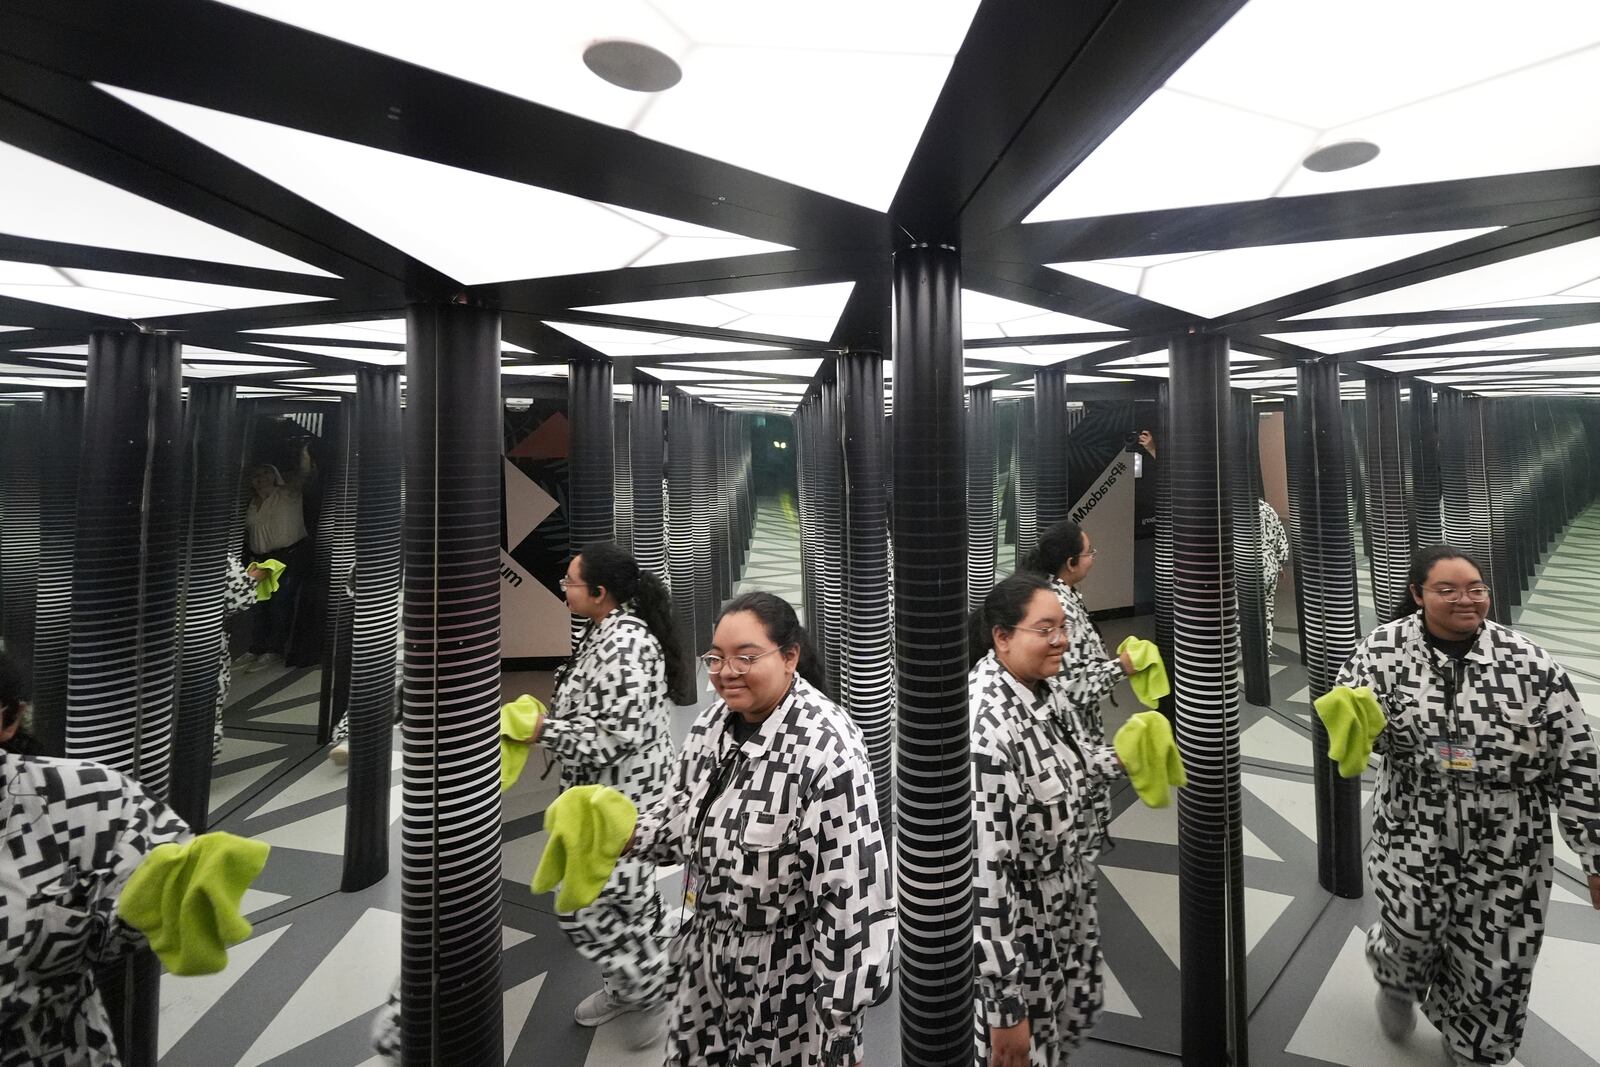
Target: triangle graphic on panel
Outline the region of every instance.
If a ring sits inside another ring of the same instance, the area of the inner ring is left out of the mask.
[[[189,1031],[197,1021],[206,1015],[271,948],[290,927],[284,926],[246,941],[229,949],[226,969],[216,974],[160,983],[158,1056],[164,1057]]]
[[[503,992],[503,1042],[504,1062],[509,1064],[517,1043],[521,1036],[546,977],[545,972]]]
[[[120,88],[99,86],[106,91],[466,285],[627,268],[668,239],[661,231],[595,202],[527,184]],[[687,261],[710,252],[715,257],[729,254],[725,242],[703,251],[687,240],[671,244]],[[751,252],[771,251],[775,245],[749,240]],[[736,234],[724,234],[729,241],[745,241]]]
[[[563,413],[555,412],[505,455],[510,458],[547,459],[568,459],[569,421]],[[520,537],[511,540],[513,546],[520,541]]]
[[[202,260],[329,277],[334,275],[227,231],[11,145],[0,143],[0,231],[14,236]]]

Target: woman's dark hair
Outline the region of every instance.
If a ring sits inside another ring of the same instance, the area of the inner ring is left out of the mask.
[[[797,668],[799,674],[814,687],[832,699],[823,665],[810,640],[808,633],[800,623],[793,607],[783,598],[766,591],[754,591],[734,597],[723,606],[717,617],[718,622],[728,615],[740,612],[748,612],[755,615],[776,647],[783,652],[796,647],[799,652]]]
[[[969,619],[969,669],[977,664],[993,647],[993,632],[995,628],[1010,629],[1023,622],[1033,597],[1040,591],[1054,592],[1048,579],[1033,573],[1017,573],[996,584],[986,596],[980,609],[972,613]]]
[[[1444,543],[1439,543],[1418,550],[1413,556],[1407,578],[1407,587],[1387,620],[1393,622],[1417,613],[1421,608],[1412,595],[1414,589],[1419,591],[1426,582],[1428,575],[1436,564],[1444,560],[1455,559],[1464,560],[1476,569],[1481,581],[1485,572],[1483,566],[1472,556]]]
[[[578,554],[580,573],[592,596],[602,587],[622,606],[640,618],[660,645],[666,666],[666,677],[669,693],[676,703],[683,704],[695,703],[695,678],[689,660],[679,642],[674,624],[669,592],[659,576],[640,568],[636,560],[616,543],[607,541],[586,545]]]
[[[1053,524],[1040,533],[1036,547],[1025,559],[1022,569],[1051,576],[1057,575],[1065,565],[1075,561],[1084,549],[1085,539],[1081,527],[1074,521],[1067,519]]]

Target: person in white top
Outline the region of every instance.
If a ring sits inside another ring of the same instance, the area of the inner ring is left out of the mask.
[[[270,463],[255,466],[251,478],[253,494],[246,513],[246,540],[250,563],[273,558],[286,564],[276,594],[255,612],[255,621],[248,653],[235,665],[246,672],[282,665],[289,641],[300,591],[314,563],[314,554],[305,523],[303,489],[314,470],[308,449],[301,447],[298,469],[286,476]]]

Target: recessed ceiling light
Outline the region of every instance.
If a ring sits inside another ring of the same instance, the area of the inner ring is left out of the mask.
[[[1358,139],[1352,139],[1327,145],[1315,150],[1303,160],[1302,165],[1308,170],[1324,173],[1348,170],[1369,162],[1378,156],[1380,148],[1372,142]]]
[[[583,53],[583,61],[592,72],[610,84],[635,92],[660,92],[675,86],[682,79],[682,70],[676,61],[657,49],[643,43],[621,39],[605,39],[590,44]]]

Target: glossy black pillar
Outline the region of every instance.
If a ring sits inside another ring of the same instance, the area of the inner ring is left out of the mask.
[[[80,467],[68,660],[66,755],[105,764],[137,780],[150,795],[166,799],[170,782],[171,743],[177,676],[177,627],[182,529],[180,348],[171,335],[97,331],[90,336],[84,409],[84,462]],[[98,972],[124,1067],[144,1067],[156,1063],[159,968],[152,953],[143,951]]]
[[[993,390],[988,384],[967,388],[967,495],[968,517],[968,597],[970,610],[976,610],[995,583],[998,525],[998,513],[995,488],[996,478]]]
[[[1405,593],[1411,552],[1415,539],[1411,526],[1411,510],[1405,485],[1408,462],[1406,426],[1402,417],[1399,378],[1371,371],[1366,382],[1366,500],[1365,509],[1370,546],[1369,564],[1374,613],[1380,621],[1387,620],[1387,613]]]
[[[354,432],[355,396],[343,397],[337,409],[324,416],[323,447],[320,456],[321,507],[315,538],[318,584],[323,593],[323,643],[321,651],[321,682],[317,743],[324,744],[330,740],[339,721],[348,714],[354,604],[348,580],[356,561],[354,535],[358,461]]]
[[[670,390],[666,445],[667,485],[666,493],[670,515],[669,569],[675,626],[680,644],[690,656],[705,652],[705,646],[698,643],[697,598],[695,591],[694,535],[695,511],[693,488],[693,436],[692,397],[677,388]]]
[[[1155,467],[1156,542],[1154,556],[1155,640],[1165,663],[1174,663],[1173,612],[1173,544],[1170,464],[1157,459]],[[1158,383],[1155,436],[1158,453],[1170,435],[1170,389],[1167,382]],[[1170,695],[1160,701],[1160,709],[1170,720],[1175,714],[1175,698]]]
[[[1408,498],[1411,508],[1411,522],[1415,547],[1425,547],[1444,540],[1440,512],[1440,460],[1434,389],[1430,384],[1414,381],[1409,386],[1409,409],[1411,474]]]
[[[1482,400],[1467,396],[1453,389],[1444,389],[1439,394],[1437,408],[1440,451],[1441,506],[1444,540],[1477,560],[1484,570],[1484,580],[1497,593],[1501,590],[1496,577],[1490,492],[1485,468],[1483,430],[1480,420]],[[1490,618],[1504,623],[1499,606],[1491,600]]]
[[[0,638],[4,638],[4,647],[26,660],[31,658],[35,630],[38,569],[41,550],[39,513],[40,487],[41,405],[28,403],[11,406],[0,426],[0,526]]]
[[[1235,586],[1238,612],[1242,672],[1245,700],[1260,707],[1271,705],[1269,658],[1271,635],[1267,632],[1265,595],[1268,583],[1265,571],[1260,516],[1262,484],[1255,398],[1250,392],[1238,391],[1231,397],[1229,414],[1228,482],[1229,504],[1232,513]]]
[[[893,658],[893,608],[890,589],[888,542],[888,503],[883,466],[884,437],[882,358],[877,352],[846,352],[836,359],[842,423],[842,449],[846,547],[844,585],[849,591],[845,616],[846,683],[841,696],[863,733],[871,760],[880,818],[887,833],[892,829],[894,785],[893,762],[895,692]]]
[[[499,314],[484,309],[455,305],[415,305],[408,309],[407,414],[405,419],[404,610],[405,642],[402,867],[402,985],[403,1061],[406,1067],[440,1064],[498,1067],[503,1063],[501,992],[501,815],[499,777],[501,499],[503,476]]]
[[[356,479],[353,539],[356,560],[348,703],[349,763],[342,890],[350,893],[381,881],[389,871],[390,776],[395,698],[396,641],[400,622],[398,604],[404,519],[401,493],[402,447],[399,370],[364,366],[358,369],[353,411]]]
[[[913,1067],[952,1067],[971,1064],[973,1005],[971,779],[966,644],[966,467],[959,253],[952,248],[918,245],[896,252],[893,267],[895,490],[893,496],[896,656],[899,696],[896,847],[900,917],[902,1062]]]
[[[843,463],[841,448],[838,387],[834,380],[818,385],[816,417],[817,484],[815,498],[820,571],[819,596],[824,629],[821,649],[828,678],[835,695],[842,697],[844,690],[844,553],[845,549]]]
[[[240,458],[233,386],[225,382],[192,382],[186,407],[183,465],[187,516],[182,565],[181,673],[173,748],[174,761],[170,799],[172,808],[198,833],[204,832],[208,824],[219,658],[224,654],[224,597],[230,550],[235,547],[239,531],[237,506]]]
[[[1037,529],[1041,531],[1068,517],[1072,501],[1068,484],[1068,439],[1071,429],[1067,408],[1066,371],[1044,368],[1035,375],[1035,505]]]
[[[709,647],[719,604],[715,574],[717,537],[715,532],[716,498],[717,493],[713,449],[711,405],[695,398],[690,405],[691,481],[691,496],[693,512],[693,580],[696,626],[695,646],[702,650]]]
[[[796,409],[793,416],[796,457],[796,506],[799,537],[801,580],[804,621],[814,644],[819,647],[824,627],[821,617],[817,559],[819,552],[815,526],[813,503],[817,478],[815,470],[816,446],[815,412],[817,403],[814,396],[808,396]]]
[[[568,510],[571,550],[576,555],[585,544],[614,540],[613,475],[613,399],[612,366],[608,359],[586,359],[570,360],[568,371],[568,416],[570,423]]]
[[[662,388],[659,382],[636,377],[633,386],[633,401],[629,409],[630,427],[629,435],[633,547],[634,555],[642,568],[665,578],[667,567],[662,492],[665,444],[662,405]]]
[[[33,663],[33,733],[43,755],[60,757],[65,754],[73,557],[75,548],[79,461],[82,448],[84,390],[75,388],[46,388],[41,403],[39,528],[41,544],[36,602]]]
[[[626,552],[634,553],[634,529],[632,455],[630,442],[631,422],[631,402],[613,401],[613,457],[614,539]]]
[[[1296,400],[1285,419],[1289,477],[1296,493],[1297,511],[1293,537],[1301,650],[1312,700],[1331,690],[1338,671],[1352,654],[1360,638],[1356,598],[1355,547],[1350,523],[1345,425],[1341,413],[1339,364],[1331,359],[1299,364]],[[1318,877],[1323,889],[1351,899],[1362,895],[1359,780],[1342,778],[1328,755],[1328,736],[1319,719],[1313,717],[1311,742],[1318,831]]]
[[[1246,963],[1239,738],[1239,646],[1233,551],[1234,510],[1228,499],[1230,390],[1227,338],[1191,332],[1172,341],[1168,441],[1158,443],[1164,463],[1172,468],[1170,489],[1173,551],[1174,680],[1177,734],[1188,772],[1188,787],[1178,792],[1181,997],[1183,1061],[1191,1067],[1248,1063]]]

